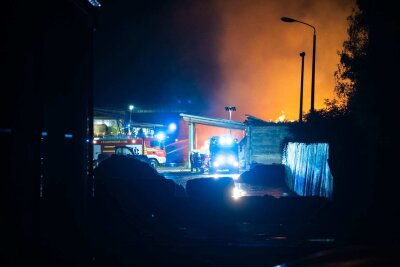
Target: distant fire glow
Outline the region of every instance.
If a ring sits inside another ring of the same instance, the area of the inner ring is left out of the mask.
[[[225,136],[229,136],[229,129],[220,128],[202,125],[198,124],[200,125],[196,125],[196,148],[203,150],[201,151],[208,150],[209,146],[208,138],[212,137],[213,136],[219,136],[223,135]],[[237,138],[240,142],[244,136],[244,131],[240,130],[237,130],[233,129],[232,132],[232,138]]]
[[[244,114],[250,114],[265,120],[276,117],[277,112],[285,110],[286,120],[298,119],[299,107],[301,64],[300,52],[305,51],[304,90],[303,110],[308,113],[310,106],[313,29],[298,23],[283,23],[280,18],[286,16],[305,21],[315,26],[317,31],[315,102],[315,109],[323,108],[324,99],[334,97],[334,73],[339,62],[337,51],[341,49],[343,42],[347,36],[347,18],[355,4],[355,0],[346,1],[342,0],[313,1],[301,0],[272,1],[240,0],[224,1],[220,0],[219,7],[222,24],[218,56],[221,79],[218,92],[218,99],[215,104],[219,116],[224,116],[225,109],[219,108],[233,103],[237,108],[236,117],[239,121],[244,121]]]
[[[277,122],[284,122],[286,118],[285,115],[284,111],[282,111],[281,115],[274,121]]]

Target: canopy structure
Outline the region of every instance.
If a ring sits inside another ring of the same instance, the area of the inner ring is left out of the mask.
[[[180,115],[184,121],[188,122],[188,153],[189,159],[192,152],[193,151],[196,138],[195,134],[196,134],[195,128],[196,124],[211,126],[222,128],[244,130],[246,129],[246,125],[244,123],[236,121],[226,119],[216,118],[212,118],[199,116],[186,114],[181,113]],[[190,160],[189,163],[190,166]]]

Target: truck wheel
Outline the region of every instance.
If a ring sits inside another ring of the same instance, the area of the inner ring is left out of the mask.
[[[158,161],[154,159],[150,159],[150,166],[154,168],[155,170],[158,166]]]

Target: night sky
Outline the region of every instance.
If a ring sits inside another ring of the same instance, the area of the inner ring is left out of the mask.
[[[96,34],[95,47],[96,58],[95,67],[95,101],[97,106],[126,106],[131,103],[139,107],[169,107],[178,109],[192,106],[196,109],[207,107],[207,96],[215,92],[218,74],[214,44],[216,43],[217,34],[218,16],[214,14],[206,0],[198,3],[196,8],[192,10],[192,1],[118,1],[104,1],[99,16],[98,30]],[[176,10],[189,9],[182,17]]]
[[[336,0],[319,1],[303,0],[267,1],[255,0],[241,1],[237,0],[229,1],[216,0],[200,1],[137,1],[118,0],[114,1],[102,1],[95,40],[95,107],[125,109],[130,103],[139,108],[162,108],[183,109],[214,117],[226,117],[224,106],[233,105],[238,108],[233,118],[240,121],[244,120],[244,114],[250,114],[266,120],[275,120],[283,111],[288,120],[298,118],[300,78],[300,52],[305,51],[304,112],[308,111],[310,104],[311,61],[312,49],[312,29],[299,23],[282,23],[279,18],[286,16],[307,22],[317,27],[317,49],[315,106],[318,109],[323,107],[324,99],[334,97],[334,72],[339,62],[338,52],[347,36],[346,30],[348,25],[346,20],[354,6],[354,1]]]

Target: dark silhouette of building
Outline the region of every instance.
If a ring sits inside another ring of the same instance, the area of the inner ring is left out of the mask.
[[[0,136],[5,160],[1,161],[1,201],[4,206],[2,220],[5,225],[1,231],[6,245],[5,256],[11,265],[18,265],[27,259],[33,265],[37,259],[44,264],[64,263],[70,266],[84,251],[84,236],[86,200],[90,190],[90,172],[87,161],[91,159],[92,113],[92,45],[96,7],[88,1],[78,0],[38,1],[18,0],[4,2],[2,6],[1,31],[4,39],[0,45],[1,57],[1,84],[3,95],[0,99]]]

